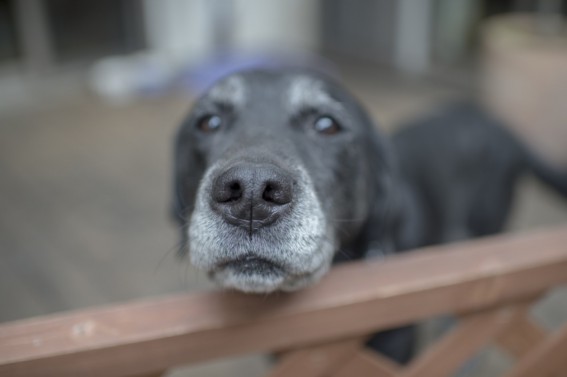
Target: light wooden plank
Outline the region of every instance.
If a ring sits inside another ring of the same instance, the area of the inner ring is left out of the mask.
[[[520,299],[567,281],[567,227],[516,236],[507,235],[462,244],[432,248],[377,262],[359,262],[337,267],[317,285],[293,294],[282,294],[265,297],[222,292],[174,296],[9,323],[0,326],[0,375],[21,376],[116,376],[149,372],[188,363],[258,352],[268,352],[305,346],[368,333],[380,329],[389,328],[444,313],[476,310]]]
[[[353,355],[343,367],[338,369],[335,373],[330,375],[332,377],[351,377],[355,376],[360,377],[368,376],[375,377],[398,377],[400,369],[399,365],[375,352],[365,349],[361,349]]]
[[[515,319],[513,324],[507,329],[497,336],[496,343],[502,348],[514,357],[519,359],[526,355],[531,350],[543,342],[547,336],[546,331],[536,324],[528,317],[525,315]]]
[[[535,347],[521,360],[515,366],[505,377],[545,377],[554,376],[558,377],[566,375],[567,365],[567,322],[560,330],[550,335],[545,340]]]
[[[161,371],[157,372],[147,373],[135,375],[129,376],[127,377],[162,377],[166,376],[167,371]]]
[[[323,345],[292,351],[282,357],[281,361],[273,368],[267,376],[270,377],[286,377],[290,376],[299,377],[313,377],[326,376],[351,357],[363,345],[362,343],[367,337],[350,340],[335,342]]]
[[[494,337],[500,331],[510,325],[519,308],[515,306],[496,309],[469,315],[461,320],[455,329],[431,346],[400,375],[407,377],[434,376],[439,377],[451,376],[468,360]]]

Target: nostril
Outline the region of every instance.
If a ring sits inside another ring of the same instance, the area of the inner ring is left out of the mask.
[[[277,205],[283,205],[289,203],[291,200],[291,188],[289,185],[270,182],[266,183],[266,184],[262,193],[262,199],[266,202],[271,203]]]
[[[231,202],[238,201],[242,196],[243,191],[240,182],[236,181],[228,183],[225,198],[222,202]]]
[[[213,190],[212,195],[214,200],[218,203],[226,203],[235,202],[241,199],[244,190],[242,185],[240,181],[236,179],[229,179],[225,176],[221,176],[220,178],[216,180],[213,186]]]
[[[242,190],[241,186],[239,182],[234,182],[230,184],[229,189],[230,193],[229,197],[227,201],[234,201],[239,200],[242,196]]]
[[[267,184],[262,194],[262,199],[265,201],[269,202],[273,202],[274,201],[273,192],[274,191],[272,186],[271,184]]]

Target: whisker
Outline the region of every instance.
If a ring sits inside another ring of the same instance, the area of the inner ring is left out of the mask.
[[[158,262],[153,271],[154,276],[155,275],[161,267],[163,263],[166,259],[169,256],[175,251],[179,249],[182,245],[182,241],[179,241],[174,245],[167,250],[159,259]]]

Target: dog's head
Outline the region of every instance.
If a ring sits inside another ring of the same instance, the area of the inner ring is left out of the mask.
[[[301,71],[263,71],[255,70],[234,74],[221,80],[198,100],[177,135],[175,157],[175,195],[174,212],[182,226],[184,239],[192,264],[208,273],[211,278],[222,286],[248,292],[265,292],[300,289],[317,280],[328,270],[336,252],[347,245],[359,242],[361,235],[381,231],[386,220],[383,213],[388,197],[389,164],[385,147],[367,115],[353,97],[338,85],[318,75]]]

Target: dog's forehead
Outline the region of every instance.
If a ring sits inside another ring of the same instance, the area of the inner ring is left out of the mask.
[[[317,77],[308,74],[296,73],[292,74],[286,73],[249,72],[238,74],[234,74],[223,79],[214,85],[205,96],[212,101],[230,105],[237,108],[241,108],[253,102],[275,101],[278,105],[282,106],[290,113],[296,113],[307,107],[310,108],[324,106],[328,108],[340,108],[340,103],[330,93],[325,81]]]
[[[226,104],[230,104],[237,107],[241,107],[245,105],[247,98],[247,93],[245,80],[239,75],[232,75],[218,82],[211,88],[207,94],[207,97],[215,102]]]
[[[286,105],[291,113],[295,113],[299,112],[304,108],[316,108],[320,107],[341,109],[341,104],[330,93],[326,84],[324,81],[313,77],[302,75],[291,77],[287,88],[285,101]]]

